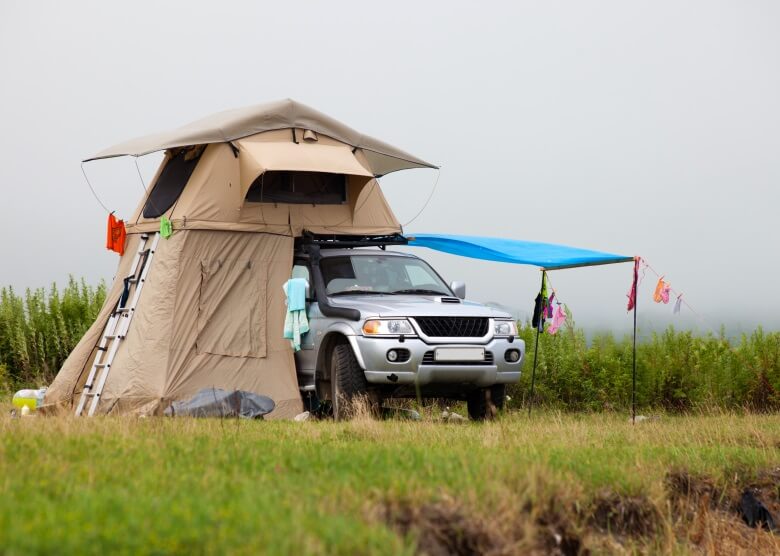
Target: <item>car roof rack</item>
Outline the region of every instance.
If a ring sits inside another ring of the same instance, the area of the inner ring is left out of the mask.
[[[321,248],[339,248],[378,247],[385,249],[388,245],[392,246],[397,245],[408,245],[408,239],[399,233],[386,235],[332,235],[314,234],[310,232],[304,232],[302,237],[295,240],[302,245],[317,245]]]

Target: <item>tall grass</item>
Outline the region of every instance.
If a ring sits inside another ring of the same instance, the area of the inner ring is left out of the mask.
[[[47,293],[43,288],[33,290],[27,289],[22,297],[10,287],[0,288],[0,390],[48,384],[54,377],[67,356],[95,319],[105,299],[106,287],[102,282],[96,287],[88,286],[84,280],[78,281],[71,277],[67,285],[61,292],[54,283]]]
[[[735,341],[727,339],[725,334],[703,336],[670,328],[637,345],[637,401],[640,407],[677,411],[719,408],[744,408],[756,411],[780,410],[780,332],[766,332],[759,328]],[[62,292],[54,284],[49,291],[28,289],[22,297],[11,288],[0,288],[0,390],[46,384],[51,381],[64,360],[94,319],[105,299],[106,289],[104,282],[94,288],[72,277]],[[618,338],[608,333],[595,335],[588,343],[582,330],[573,325],[562,328],[556,336],[545,334],[540,337],[535,403],[550,407],[589,411],[627,408],[631,399],[631,337]],[[520,328],[520,336],[526,343],[528,352],[522,380],[510,388],[511,405],[527,404],[531,378],[535,331],[528,323]]]
[[[723,334],[698,336],[690,331],[680,331],[670,327],[662,333],[654,333],[649,340],[637,344],[637,404],[641,407],[649,407],[671,411],[682,411],[718,408],[742,408],[755,411],[768,411],[780,408],[780,332],[766,332],[760,327],[750,334],[743,334],[738,341],[731,341]],[[563,329],[556,335],[540,335],[534,402],[543,405],[578,410],[598,410],[629,407],[631,401],[632,359],[632,341],[629,335],[619,339],[608,333],[597,335],[588,343],[582,330],[572,326]],[[522,380],[509,390],[515,404],[528,402],[536,331],[527,324],[520,329],[520,337],[525,340],[528,351]]]

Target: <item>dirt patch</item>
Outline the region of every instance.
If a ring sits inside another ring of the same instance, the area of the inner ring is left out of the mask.
[[[532,554],[562,556],[576,556],[590,553],[583,548],[583,541],[564,512],[556,511],[551,506],[532,517],[530,508],[523,507],[495,509],[487,518],[469,509],[462,503],[451,498],[444,498],[439,501],[421,504],[407,501],[399,503],[386,503],[381,511],[384,521],[401,534],[413,536],[416,540],[418,553],[432,556],[486,554]]]
[[[384,508],[385,519],[402,535],[413,534],[417,539],[418,552],[432,556],[483,554],[499,552],[499,548],[506,545],[506,539],[489,523],[472,512],[468,511],[458,502],[448,497],[439,501],[418,505],[408,502],[389,504]]]
[[[461,500],[446,496],[435,501],[421,502],[416,500],[388,501],[378,506],[379,519],[402,535],[416,539],[418,553],[433,556],[479,554],[547,554],[570,556],[597,553],[653,553],[679,547],[711,554],[780,553],[780,536],[764,530],[748,527],[742,520],[739,509],[742,492],[748,488],[767,506],[776,521],[780,521],[780,468],[749,474],[736,472],[720,484],[710,477],[692,474],[684,470],[671,471],[665,478],[666,501],[660,503],[642,495],[626,496],[607,489],[586,500],[577,500],[570,496],[549,494],[532,500],[518,494],[517,503],[513,505],[510,498],[503,501],[505,505],[491,509],[489,514],[475,510]]]
[[[546,554],[550,554],[566,556],[574,556],[590,553],[583,545],[583,539],[567,512],[554,506],[552,500],[546,509],[539,513],[534,520],[536,527],[535,541],[537,546]]]
[[[588,511],[587,521],[592,526],[604,533],[635,538],[648,537],[656,533],[659,529],[662,517],[656,506],[647,498],[643,496],[622,496],[612,492],[604,491],[595,497]]]
[[[665,483],[674,521],[673,528],[676,536],[699,549],[711,554],[734,554],[741,553],[772,554],[780,552],[780,538],[769,532],[749,527],[743,521],[740,510],[741,495],[746,489],[751,490],[757,498],[763,502],[775,517],[780,517],[780,498],[777,493],[780,482],[780,469],[762,471],[750,478],[746,473],[736,472],[727,484],[719,485],[710,477],[691,474],[683,470],[676,470],[667,475]]]
[[[745,482],[743,489],[750,489],[758,499],[762,501],[770,511],[775,519],[776,523],[780,522],[780,467],[771,469],[763,470],[756,475],[756,477]]]
[[[704,507],[712,510],[718,510],[739,515],[742,492],[749,489],[757,498],[763,502],[775,517],[780,517],[780,467],[760,471],[753,475],[735,470],[730,483],[720,486],[710,477],[690,474],[683,470],[674,470],[666,476],[665,485],[668,497],[677,511],[698,512]]]
[[[684,514],[688,516],[700,511],[704,507],[710,509],[722,509],[726,511],[731,511],[735,510],[733,494],[729,496],[723,489],[719,488],[711,478],[703,476],[692,474],[685,470],[675,470],[668,473],[665,479],[665,488],[669,499],[673,506],[673,511],[677,514]]]

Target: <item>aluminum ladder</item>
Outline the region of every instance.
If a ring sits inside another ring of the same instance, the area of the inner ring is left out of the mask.
[[[153,234],[144,233],[140,237],[140,241],[131,266],[131,273],[124,279],[125,285],[125,292],[121,295],[104,328],[102,337],[97,347],[97,352],[81,394],[79,402],[75,412],[75,416],[82,416],[88,399],[92,398],[88,412],[88,416],[94,416],[114,359],[119,347],[127,334],[158,244],[160,236],[158,232]]]

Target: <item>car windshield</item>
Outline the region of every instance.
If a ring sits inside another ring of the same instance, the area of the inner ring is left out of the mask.
[[[431,267],[423,261],[414,257],[383,255],[348,255],[342,256],[325,257],[321,261],[320,266],[328,295],[367,294],[383,294],[387,295],[400,294],[423,295],[452,295],[451,291]]]

